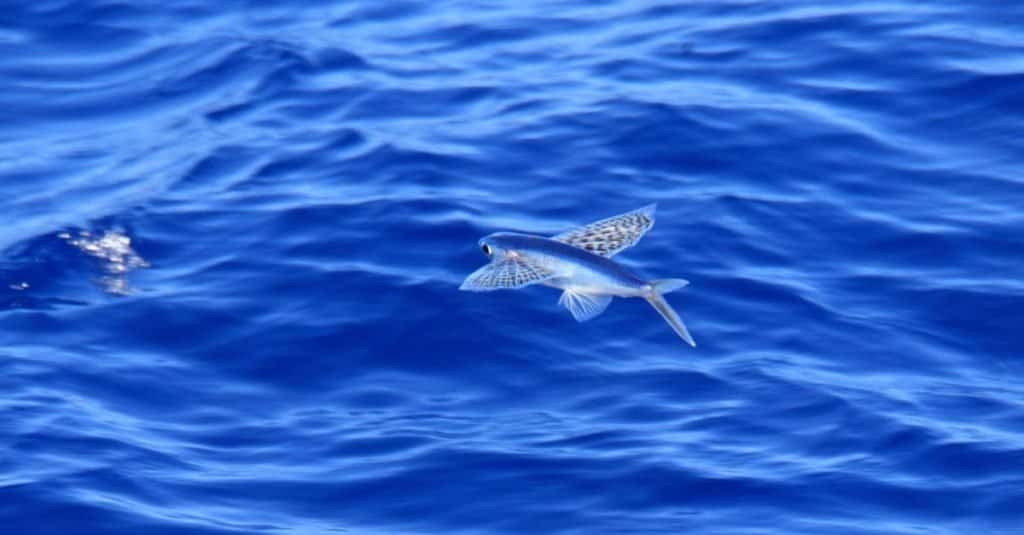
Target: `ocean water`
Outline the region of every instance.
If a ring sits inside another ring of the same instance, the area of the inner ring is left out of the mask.
[[[1013,2],[848,1],[266,2],[5,1],[0,25],[0,516],[4,534],[843,534],[1011,534],[1024,530],[1024,4]],[[486,261],[475,241],[499,229],[552,234],[654,202],[659,205],[655,229],[617,259],[646,277],[687,277],[692,285],[669,296],[699,343],[691,349],[641,300],[619,300],[590,323],[575,323],[549,287],[480,294],[457,291],[463,278]]]

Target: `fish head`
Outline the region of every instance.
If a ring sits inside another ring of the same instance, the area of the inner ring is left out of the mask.
[[[514,234],[509,233],[496,233],[483,237],[478,241],[478,245],[483,253],[490,258],[502,258],[511,254],[515,254]]]
[[[494,244],[490,236],[482,238],[478,241],[478,245],[483,253],[489,258],[493,258],[495,254],[503,252],[498,246]]]

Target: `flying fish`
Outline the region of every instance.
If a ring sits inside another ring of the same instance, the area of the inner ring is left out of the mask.
[[[652,204],[637,210],[605,219],[550,237],[519,233],[503,232],[491,234],[479,240],[478,245],[491,262],[471,273],[460,286],[461,290],[479,292],[508,289],[516,289],[535,284],[541,284],[563,290],[558,303],[566,308],[578,322],[587,321],[599,315],[607,308],[613,297],[641,297],[652,305],[678,335],[691,346],[697,346],[684,323],[662,295],[689,285],[685,279],[644,279],[612,259],[617,253],[636,244],[653,225],[656,205]]]

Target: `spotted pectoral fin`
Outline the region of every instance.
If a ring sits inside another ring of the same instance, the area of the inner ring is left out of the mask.
[[[587,321],[601,314],[608,306],[612,300],[612,296],[583,293],[570,288],[563,291],[559,299],[559,304],[567,308],[576,320],[580,322]]]
[[[555,276],[554,272],[527,255],[518,254],[504,257],[493,261],[470,274],[460,286],[460,290],[471,291],[488,291],[504,289],[514,289],[545,281]]]
[[[646,232],[652,228],[654,221],[655,203],[637,210],[598,221],[591,224],[551,237],[553,239],[604,257],[611,257],[623,250],[636,244]]]

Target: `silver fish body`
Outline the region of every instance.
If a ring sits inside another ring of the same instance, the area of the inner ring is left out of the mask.
[[[488,245],[494,250],[504,251],[508,254],[528,255],[539,263],[555,273],[555,277],[545,280],[541,284],[561,289],[572,289],[589,294],[608,295],[619,297],[640,297],[651,290],[651,285],[640,277],[617,262],[550,238],[534,235],[502,232],[492,234],[481,239],[479,245]]]

